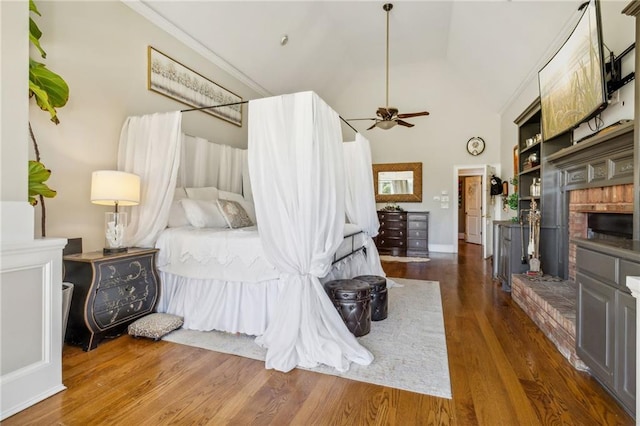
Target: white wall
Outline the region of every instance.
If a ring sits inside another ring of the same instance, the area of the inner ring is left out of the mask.
[[[118,140],[122,123],[127,116],[182,109],[186,106],[156,93],[147,90],[147,45],[152,46],[245,99],[260,97],[257,93],[120,2],[71,2],[58,1],[37,3],[42,16],[36,19],[44,35],[41,41],[48,55],[44,62],[67,81],[70,87],[70,102],[59,111],[60,124],[56,126],[48,120],[48,115],[39,110],[33,102],[30,108],[30,120],[40,147],[42,160],[53,172],[48,184],[59,193],[55,198],[46,200],[47,236],[82,237],[85,251],[101,249],[103,245],[102,230],[105,211],[110,209],[91,204],[89,200],[91,172],[100,169],[114,169],[116,165]],[[186,133],[203,137],[216,142],[246,148],[247,132],[245,108],[245,125],[241,128],[201,112],[188,112],[183,117],[183,129]],[[39,218],[36,218],[36,235],[40,234]]]
[[[429,111],[430,116],[407,119],[416,126],[411,129],[397,126],[390,130],[375,129],[363,131],[373,123],[366,121],[350,122],[371,141],[373,163],[423,162],[423,203],[399,203],[404,209],[416,211],[430,210],[430,251],[453,252],[457,243],[454,239],[454,211],[457,207],[457,188],[454,184],[454,165],[471,167],[498,163],[500,158],[500,123],[498,114],[487,110],[480,96],[459,77],[454,70],[443,61],[435,61],[427,63],[395,68],[390,83],[390,103],[402,112]],[[384,73],[377,69],[363,70],[351,82],[348,89],[336,101],[334,107],[344,117],[374,117],[377,106],[384,106]],[[486,141],[486,150],[475,158],[466,152],[466,142],[473,136],[480,136]],[[449,209],[441,209],[439,201],[434,201],[432,197],[441,195],[441,191],[447,191],[450,198]]]
[[[2,56],[0,63],[0,109],[2,113],[0,120],[0,169],[3,175],[0,181],[1,233],[0,237],[3,244],[33,240],[33,208],[27,203],[27,185],[28,137],[25,130],[28,114],[28,100],[25,91],[28,86],[28,36],[20,37],[28,30],[28,8],[24,2],[0,2],[0,49]]]

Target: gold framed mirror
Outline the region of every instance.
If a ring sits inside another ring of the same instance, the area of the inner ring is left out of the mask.
[[[414,162],[412,163],[397,163],[373,164],[373,173],[375,197],[376,202],[422,202],[422,162]]]

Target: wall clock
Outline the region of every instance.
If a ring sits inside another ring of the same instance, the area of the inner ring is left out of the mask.
[[[483,139],[480,137],[473,137],[468,140],[467,145],[467,150],[471,155],[476,156],[480,154],[484,151],[485,147],[485,143]]]

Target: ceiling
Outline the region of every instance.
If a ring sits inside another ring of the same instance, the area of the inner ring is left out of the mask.
[[[144,4],[199,42],[271,94],[280,94],[313,89],[330,104],[363,71],[378,71],[384,76],[386,18],[382,6],[384,2],[356,1],[257,1],[154,1],[144,0]],[[510,101],[526,79],[531,78],[557,48],[577,21],[579,1],[396,1],[390,15],[390,103],[399,105],[402,94],[393,91],[394,66],[427,66],[434,61],[445,61],[453,71],[479,92],[488,108],[499,113]],[[380,92],[381,104],[385,95],[384,86],[371,88]],[[284,47],[279,44],[284,34],[290,39]],[[432,80],[422,84],[438,84]]]

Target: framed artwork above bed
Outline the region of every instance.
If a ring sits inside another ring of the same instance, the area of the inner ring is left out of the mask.
[[[197,108],[201,107],[242,102],[242,98],[156,49],[148,45],[148,61],[147,84],[148,90],[161,94],[189,106]],[[203,112],[220,118],[238,126],[242,127],[242,104],[204,110]]]

